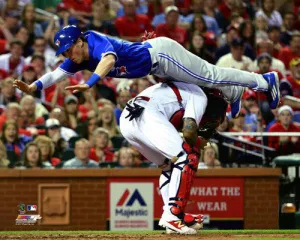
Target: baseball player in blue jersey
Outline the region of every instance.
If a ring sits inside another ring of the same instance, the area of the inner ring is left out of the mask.
[[[140,78],[150,74],[163,78],[174,80],[179,79],[182,81],[196,84],[204,87],[220,89],[227,98],[231,104],[233,118],[239,113],[241,105],[240,100],[243,91],[243,87],[248,87],[258,91],[264,91],[268,98],[271,109],[277,108],[280,99],[279,86],[279,82],[277,74],[273,72],[262,75],[234,69],[217,67],[196,56],[188,51],[175,41],[164,37],[159,37],[141,42],[133,43],[114,38],[94,31],[89,31],[82,33],[79,28],[73,25],[69,25],[58,31],[54,38],[55,43],[58,47],[56,55],[63,54],[66,58],[64,62],[54,71],[46,74],[30,85],[18,80],[14,80],[14,86],[27,93],[32,93],[37,90],[41,90],[50,86],[79,71],[86,69],[94,73],[86,83],[73,86],[69,86],[65,89],[76,92],[80,91],[84,91],[90,88],[106,76],[118,78]],[[239,86],[239,88],[227,87],[232,85]]]

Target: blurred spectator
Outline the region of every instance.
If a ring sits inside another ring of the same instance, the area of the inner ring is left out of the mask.
[[[221,168],[221,164],[219,160],[218,159],[218,147],[216,144],[212,143],[208,144],[210,145],[205,146],[202,155],[201,153],[201,158],[198,167],[198,169],[205,168]]]
[[[24,150],[26,143],[32,140],[32,138],[31,137],[23,136],[19,136],[18,132],[18,128],[17,123],[13,120],[10,120],[6,121],[4,125],[3,124],[1,139],[4,144],[5,144],[6,150],[10,150],[15,152],[18,155],[20,155],[23,150]]]
[[[19,25],[20,13],[17,11],[10,11],[5,13],[4,20],[0,19],[3,21],[1,24],[0,38],[3,39],[7,39],[5,40],[10,41],[13,35],[15,35],[18,29]]]
[[[136,6],[136,13],[139,14],[143,14],[147,15],[148,11],[148,7],[147,4],[142,4],[141,5],[140,0],[135,0]],[[121,17],[124,16],[124,7],[122,7],[118,9],[117,13],[117,17]]]
[[[64,110],[61,109],[61,108],[55,107],[57,108],[53,108],[49,115],[49,118],[53,118],[58,120],[61,125],[63,126],[67,125],[65,117],[65,113]]]
[[[276,58],[278,58],[279,52],[282,48],[282,46],[280,42],[280,35],[281,31],[279,26],[270,26],[268,29],[268,36],[269,40],[273,43],[273,51],[272,56]]]
[[[138,78],[137,81],[137,94],[139,94],[140,93],[151,85],[148,79],[146,78]]]
[[[175,1],[173,0],[161,0],[160,3],[161,1],[162,12],[154,16],[153,20],[152,21],[152,26],[156,28],[159,24],[164,24],[166,20],[165,11],[167,7],[171,6],[175,6]],[[182,22],[184,21],[184,17],[181,15],[179,15],[179,21]]]
[[[37,145],[40,150],[43,164],[44,163],[49,163],[54,167],[62,161],[58,158],[53,157],[54,152],[55,150],[55,146],[53,142],[49,137],[42,135],[37,137],[36,137],[33,142]]]
[[[65,89],[69,84],[70,86],[70,80],[71,79],[67,78],[63,80],[57,83],[56,83],[54,91],[48,93],[46,97],[46,101],[50,103],[53,108],[59,106],[63,107],[64,103],[64,100],[66,96],[71,95],[71,92]]]
[[[97,91],[96,91],[98,95],[99,93],[99,98],[104,98],[110,101],[115,104],[116,104],[116,94],[113,88],[107,85],[105,81],[101,79],[101,80],[97,82],[96,87]]]
[[[31,46],[29,42],[29,38],[30,34],[27,28],[23,26],[21,26],[18,30],[15,36],[16,39],[22,42],[23,46],[23,53],[22,53],[24,57],[26,57],[32,54],[32,50]]]
[[[38,79],[36,74],[34,65],[30,64],[23,66],[23,73],[21,79],[24,82],[28,84],[28,85],[32,83]],[[22,92],[19,93],[22,94]]]
[[[300,77],[300,58],[294,58],[290,63],[291,74],[287,76],[287,79],[291,86],[293,96],[299,98],[300,98],[300,87],[299,83]]]
[[[23,52],[23,43],[19,40],[15,39],[10,42],[10,53],[0,55],[0,69],[2,69],[9,73],[11,76],[16,78],[19,75],[21,75],[23,67],[25,63],[24,61],[24,57],[22,56]]]
[[[273,56],[274,45],[273,44],[270,40],[264,40],[260,42],[257,44],[259,56],[260,55],[253,63],[252,66],[250,66],[249,70],[251,71],[255,71],[259,70],[259,65],[258,67],[257,59],[261,57],[260,56],[266,56],[261,54],[269,54],[267,55],[271,56],[271,66],[270,68],[279,72],[283,75],[281,76],[284,77],[286,73],[286,71],[284,63],[280,60],[274,57]]]
[[[38,103],[36,103],[34,97],[33,97],[30,95],[27,95],[23,96],[20,102],[20,105],[21,107],[27,114],[29,122],[27,123],[30,125],[40,125],[44,124],[45,121],[43,117],[44,115],[48,115],[48,112],[44,106]]]
[[[6,13],[10,11],[17,11],[19,10],[18,1],[19,0],[7,0],[3,2],[1,2],[1,15],[4,16],[5,14]]]
[[[30,63],[34,66],[35,70],[36,73],[38,78],[39,78],[44,75],[47,71],[46,69],[45,58],[43,54],[39,53],[34,53],[32,56]]]
[[[244,50],[244,43],[242,39],[240,38],[237,38],[233,39],[230,45],[230,53],[227,54],[220,58],[216,64],[216,66],[221,67],[229,67],[247,71],[250,64],[251,65],[252,64],[252,60],[243,54]]]
[[[99,168],[98,163],[93,160],[89,159],[90,150],[90,146],[89,141],[83,138],[77,141],[76,140],[74,152],[75,154],[75,158],[72,159],[67,161],[64,163],[62,168]]]
[[[38,53],[42,55],[44,57],[45,67],[49,68],[54,65],[53,64],[55,60],[55,51],[51,48],[47,46],[47,42],[45,38],[43,37],[36,37],[34,40],[33,46],[32,47],[35,54]],[[32,60],[33,56],[29,56],[25,59],[25,63],[28,64],[33,61]]]
[[[246,19],[249,17],[248,16],[247,12],[243,8],[241,0],[223,0],[219,6],[219,11],[217,14],[216,19],[219,26],[224,32],[229,25],[230,27],[230,19],[232,15],[236,12],[244,19]],[[242,12],[243,11],[241,15],[239,12],[240,9],[237,8],[241,8]]]
[[[290,45],[290,41],[292,36],[292,33],[294,29],[296,18],[295,14],[292,12],[288,12],[284,14],[284,17],[282,29],[280,36],[280,42],[285,45]]]
[[[212,32],[207,30],[206,22],[205,21],[202,15],[195,15],[193,20],[191,24],[190,33],[190,38],[196,33],[200,34],[202,35],[204,39],[204,43],[209,50],[213,53],[216,51],[216,35]]]
[[[120,135],[120,131],[116,123],[116,120],[114,115],[114,111],[113,107],[109,106],[110,105],[106,105],[101,108],[100,109],[99,126],[102,127],[108,131],[109,133],[110,138],[114,136]]]
[[[244,42],[250,44],[248,45],[252,47],[253,51],[254,50],[256,45],[256,37],[255,28],[253,24],[250,20],[246,20],[242,22],[239,27],[239,34],[241,38],[242,38]]]
[[[13,120],[17,122],[20,115],[21,108],[17,102],[10,102],[12,103],[8,103],[6,107],[5,112],[0,115],[0,132],[2,132],[2,128],[5,122],[9,120]]]
[[[132,149],[127,147],[123,147],[119,150],[118,155],[118,167],[123,168],[129,168],[134,166],[134,153]]]
[[[185,29],[179,26],[178,27],[179,12],[178,8],[175,6],[170,6],[165,9],[165,12],[166,22],[162,24],[159,24],[156,29],[156,35],[159,37],[163,36],[166,37],[170,38],[176,41],[185,47],[187,44],[188,39],[187,37],[187,33]]]
[[[66,5],[62,2],[58,4],[56,8],[56,12],[60,19],[59,18],[59,23],[61,27],[63,27],[69,25],[78,25],[79,21],[73,16],[71,16],[70,12]]]
[[[191,39],[189,51],[199,57],[207,61],[212,64],[214,64],[214,60],[213,55],[206,47],[204,40],[204,38],[201,34],[197,33],[194,33]]]
[[[9,78],[4,79],[0,84],[1,85],[0,100],[0,105],[5,106],[9,103],[12,102],[18,102],[19,100],[17,96],[16,97],[16,92],[14,87],[13,86],[13,78],[7,77]]]
[[[49,162],[45,161],[42,160],[42,156],[41,152],[36,143],[35,143],[32,142],[27,144],[24,150],[21,162],[24,164],[24,167],[29,168],[48,168],[52,169],[53,168]]]
[[[291,39],[290,44],[290,46],[287,46],[281,49],[279,52],[278,58],[285,64],[286,69],[289,69],[290,67],[289,65],[292,59],[298,57],[300,57],[300,33],[298,32],[294,32]]]
[[[138,14],[136,14],[136,7],[135,0],[124,0],[123,4],[124,8],[125,15],[116,19],[115,24],[117,30],[121,38],[122,38],[129,41],[135,42],[139,42],[141,41],[141,37],[144,33],[146,31],[150,32],[152,29],[151,23],[146,15]]]
[[[76,131],[80,136],[89,140],[91,146],[94,146],[94,132],[99,126],[98,120],[95,111],[89,111],[87,115],[87,118],[85,122],[78,125],[78,126],[76,129]]]
[[[273,58],[267,53],[262,53],[253,64],[257,63],[258,70],[255,72],[260,74],[264,74],[268,72],[274,71],[278,72],[279,80],[283,80],[283,75],[276,69],[272,69],[273,61],[272,63]],[[267,125],[270,122],[274,119],[274,117],[270,109],[266,95],[262,92],[257,92],[256,95],[258,100],[259,106],[261,110],[263,118],[266,122]],[[284,67],[283,63],[282,66]]]
[[[204,0],[193,0],[192,7],[193,13],[188,15],[189,16],[184,17],[184,22],[187,22],[191,24],[195,16],[201,14],[205,22],[207,27],[207,31],[212,32],[217,36],[219,35],[220,31],[218,24],[215,18],[205,15],[204,8]]]
[[[101,4],[93,4],[92,11],[92,17],[91,22],[87,25],[87,29],[96,31],[113,36],[117,36],[119,35],[114,25],[111,21],[105,20],[104,19],[104,14],[105,8],[103,3],[99,3]]]
[[[217,49],[215,59],[217,61],[223,56],[229,53],[230,53],[230,47],[231,43],[235,38],[239,38],[239,33],[238,29],[233,26],[229,26],[226,30],[226,43],[222,45]],[[248,57],[253,60],[256,58],[256,55],[251,46],[248,45],[250,44],[245,43],[244,46],[244,55]]]
[[[84,121],[87,119],[89,111],[94,111],[96,115],[97,115],[99,111],[97,103],[97,99],[99,99],[99,98],[96,87],[95,86],[86,91],[82,92],[82,94],[79,98],[79,102],[82,104],[79,104],[79,109],[78,107],[80,118],[83,122]]]
[[[218,12],[218,1],[216,0],[205,0],[204,3],[204,8],[203,8],[205,15],[206,15],[215,19],[216,19],[216,16]]]
[[[267,35],[268,28],[268,24],[267,20],[263,17],[262,16],[258,16],[258,18],[257,16],[255,21],[256,35],[256,39],[257,41],[261,39],[268,39],[268,33]]]
[[[282,135],[282,136],[277,137],[277,136],[272,137],[274,136],[268,138],[268,145],[276,149],[276,153],[279,155],[288,155],[294,153],[299,153],[300,151],[300,144],[299,137],[291,137]],[[268,132],[300,132],[300,128],[294,124],[292,120],[293,116],[293,112],[292,108],[286,105],[284,105],[278,109],[278,114],[279,122],[276,123],[272,126],[270,128]]]
[[[256,17],[261,16],[265,18],[268,22],[269,26],[281,26],[283,22],[281,15],[276,9],[275,11],[275,1],[273,0],[262,0],[262,7],[256,13]]]
[[[8,168],[8,167],[10,163],[10,162],[7,158],[6,148],[2,141],[0,141],[0,169],[3,168]]]
[[[257,103],[257,99],[256,94],[253,90],[249,89],[247,89],[244,93],[242,97],[242,104],[245,110],[245,119],[244,123],[243,130],[249,132],[254,132],[259,131],[259,132],[263,131],[262,126],[262,117],[261,113],[258,108]]]
[[[116,11],[117,10],[113,9],[113,5],[118,5],[117,9],[119,9],[121,6],[119,1],[111,0],[97,0],[93,3],[96,5],[103,5],[104,11],[103,20],[110,21],[111,21],[115,20],[117,16],[116,13]]]
[[[36,17],[34,5],[29,3],[25,5],[22,12],[22,16],[21,18],[23,26],[27,28],[29,31],[29,43],[32,44],[35,37],[40,37],[44,35],[42,27],[39,23],[36,22]]]
[[[96,128],[98,129],[94,130],[93,137],[94,147],[92,147],[89,156],[89,158],[97,162],[112,162],[114,158],[114,154],[112,151],[113,149],[109,147],[109,133],[106,129],[102,128]]]
[[[63,138],[67,136],[65,135],[63,135],[61,129],[62,128],[58,120],[50,118],[50,119],[47,120],[45,124],[46,130],[46,136],[48,136],[53,142],[55,146],[55,150],[53,156],[57,158],[62,159],[63,153],[67,148],[68,146],[67,141],[72,137],[72,135],[68,137],[68,140],[66,140]]]
[[[49,137],[55,142],[57,142],[61,139],[62,139],[67,142],[69,141],[71,137],[77,136],[76,132],[73,130],[69,128],[62,126],[61,125],[58,119],[50,118],[46,120],[45,126],[47,130],[46,132]]]
[[[64,105],[66,117],[67,126],[71,128],[72,129],[76,129],[77,126],[80,120],[80,112],[78,112],[78,100],[76,96],[72,95],[69,95],[65,97],[64,103],[65,103]]]
[[[132,95],[129,87],[125,87],[127,88],[123,88],[118,91],[117,104],[117,105],[114,109],[114,114],[116,118],[117,123],[119,126],[119,121],[121,114],[123,110],[126,106],[126,104],[132,97]]]

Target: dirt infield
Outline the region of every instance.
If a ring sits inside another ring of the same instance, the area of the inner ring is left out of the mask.
[[[177,235],[155,234],[94,234],[51,234],[47,235],[43,234],[19,234],[10,235],[8,234],[0,235],[0,240],[159,240],[176,240],[180,239],[197,240],[210,240],[215,239],[219,240],[240,239],[269,239],[300,239],[300,234],[203,234],[199,233],[201,234],[191,236],[185,235]]]

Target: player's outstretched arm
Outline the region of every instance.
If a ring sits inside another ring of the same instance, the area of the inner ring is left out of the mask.
[[[74,93],[87,90],[93,86],[99,81],[105,77],[111,70],[114,67],[116,60],[115,56],[113,54],[109,54],[109,55],[104,56],[97,66],[94,73],[92,75],[87,81],[86,83],[77,85],[71,86],[66,87],[66,90],[72,90],[73,92]]]
[[[32,94],[33,93],[37,90],[41,90],[47,88],[60,81],[66,78],[68,75],[59,68],[58,68],[51,72],[44,74],[41,78],[29,85],[24,82],[20,80],[14,80],[13,85],[14,87],[19,89],[24,92],[28,94]]]

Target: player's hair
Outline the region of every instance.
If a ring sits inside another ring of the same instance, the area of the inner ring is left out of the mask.
[[[31,168],[30,164],[29,166],[29,161],[27,156],[27,152],[28,150],[31,146],[35,146],[38,150],[39,154],[38,162],[37,163],[37,167],[41,167],[43,166],[42,161],[42,157],[41,152],[37,144],[33,142],[29,142],[31,143],[26,144],[26,146],[23,152],[22,158],[21,162],[22,160],[23,165],[27,168]]]
[[[52,140],[48,137],[44,135],[39,135],[41,136],[36,137],[34,141],[32,141],[38,145],[41,144],[47,144],[50,148],[50,152],[48,158],[50,159],[54,153],[55,149],[55,146]]]

